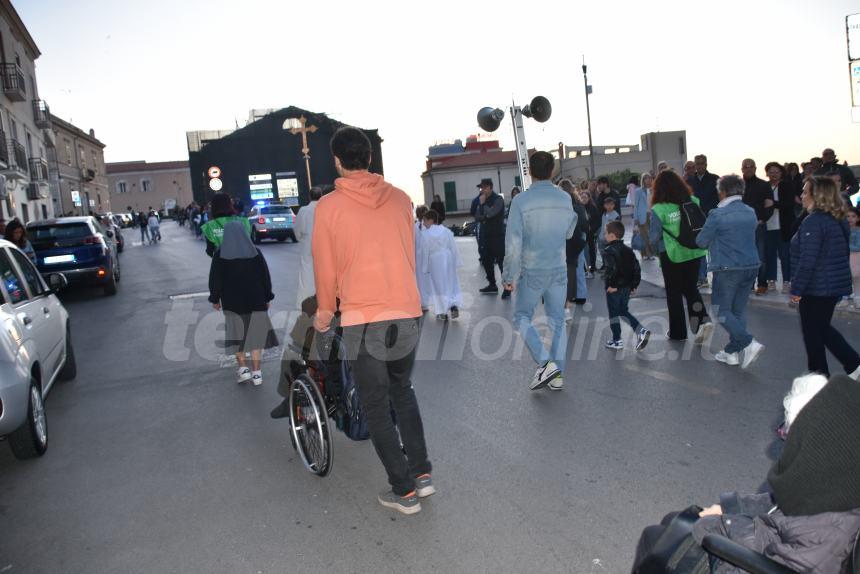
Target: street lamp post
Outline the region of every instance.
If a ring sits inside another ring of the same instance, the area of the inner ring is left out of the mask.
[[[584,78],[586,102],[588,129],[589,158],[590,160],[590,170],[589,179],[593,179],[595,176],[595,168],[591,126],[590,113],[589,97],[592,91],[591,87],[588,83],[587,76],[587,67],[584,61],[584,55],[583,60],[582,69]]]

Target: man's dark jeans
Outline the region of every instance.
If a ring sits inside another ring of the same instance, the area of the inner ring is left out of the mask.
[[[762,223],[759,223],[756,228],[755,235],[756,246],[759,259],[761,263],[757,276],[757,287],[767,287],[767,267],[766,263],[767,259],[766,252],[767,241],[766,239],[767,235],[766,224]]]
[[[799,304],[799,310],[804,342],[808,358],[808,371],[830,376],[827,363],[826,350],[830,351],[844,367],[847,373],[851,373],[860,366],[860,356],[831,324],[834,309],[840,298],[834,297],[818,297],[803,295]]]
[[[410,378],[414,363],[420,328],[418,319],[403,319],[343,327],[343,336],[359,396],[366,414],[372,442],[384,466],[394,493],[403,497],[415,489],[415,476],[431,472],[431,465],[428,459],[422,422],[417,401]],[[392,406],[397,418],[396,428],[391,415]],[[406,455],[401,448],[401,439]]]
[[[503,265],[505,249],[504,248],[504,238],[486,238],[483,246],[481,260],[489,285],[496,285],[495,270],[495,265],[498,264],[500,275],[503,271]]]
[[[641,325],[637,319],[629,312],[628,305],[630,294],[630,289],[626,287],[620,288],[614,293],[606,293],[607,306],[610,320],[610,327],[613,340],[617,341],[621,340],[621,329],[620,318],[625,318],[636,333],[641,329]]]

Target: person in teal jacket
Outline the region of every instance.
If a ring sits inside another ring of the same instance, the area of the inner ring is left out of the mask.
[[[236,215],[234,209],[233,202],[229,195],[225,193],[216,193],[211,202],[209,221],[202,226],[201,230],[206,241],[206,252],[211,258],[220,247],[223,240],[224,226],[231,221],[238,221],[242,223],[245,230],[250,236],[251,232],[251,226],[247,217],[241,217]]]
[[[691,201],[699,204],[690,187],[673,171],[667,170],[660,173],[655,180],[651,204],[650,239],[659,256],[666,291],[669,325],[667,336],[670,340],[682,341],[687,339],[688,332],[683,303],[686,299],[690,328],[695,333],[695,343],[700,344],[705,342],[714,329],[697,286],[700,259],[708,252],[702,249],[690,249],[681,245],[675,238],[680,234],[680,205]]]

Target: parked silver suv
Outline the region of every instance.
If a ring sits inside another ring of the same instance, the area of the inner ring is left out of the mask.
[[[26,255],[10,242],[0,239],[0,437],[5,437],[14,455],[21,460],[43,455],[48,445],[48,430],[44,400],[56,379],[73,379],[76,374],[76,363],[71,341],[68,314],[54,293],[67,285],[65,277],[59,273],[47,274],[48,284]]]

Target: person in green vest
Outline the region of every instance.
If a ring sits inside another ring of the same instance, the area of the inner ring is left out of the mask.
[[[210,205],[210,217],[208,222],[202,226],[201,230],[206,241],[206,252],[211,258],[220,247],[223,240],[224,226],[231,221],[238,221],[242,223],[245,230],[250,236],[251,232],[251,225],[247,217],[236,216],[232,199],[227,193],[216,193],[213,198]]]
[[[654,183],[651,207],[650,241],[658,253],[665,286],[669,319],[669,331],[666,336],[671,340],[682,341],[687,339],[688,333],[683,301],[686,300],[690,329],[695,335],[695,342],[702,345],[713,331],[714,326],[710,319],[697,286],[699,265],[708,251],[701,249],[690,249],[683,246],[675,238],[680,234],[681,205],[691,201],[699,205],[699,200],[681,177],[670,169],[659,173]]]

